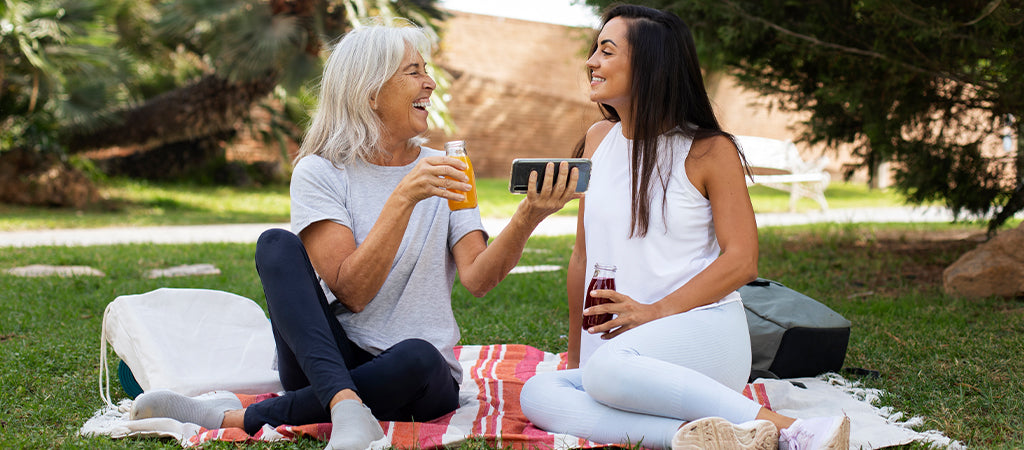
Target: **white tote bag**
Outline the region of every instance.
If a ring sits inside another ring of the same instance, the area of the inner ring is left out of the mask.
[[[282,391],[275,365],[276,348],[270,324],[261,307],[250,299],[234,294],[217,290],[161,288],[144,294],[119,296],[108,305],[104,313],[101,336],[99,385],[101,398],[113,407],[110,396],[110,371],[107,360],[107,342],[129,368],[143,390],[168,389],[185,395],[192,396],[215,390],[226,390],[237,393],[252,394]]]

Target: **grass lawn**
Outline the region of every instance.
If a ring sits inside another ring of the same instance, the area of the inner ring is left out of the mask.
[[[941,270],[977,243],[982,225],[916,224],[892,225],[821,225],[761,229],[760,276],[774,279],[822,301],[851,320],[854,325],[846,365],[881,371],[881,378],[850,377],[887,392],[883,403],[907,414],[925,417],[924,426],[976,447],[1018,447],[1024,440],[1024,380],[1024,302],[998,299],[971,301],[948,297],[941,291]],[[98,356],[101,319],[106,304],[119,295],[140,293],[161,287],[188,287],[226,290],[263,303],[263,295],[253,264],[254,244],[195,244],[191,245],[123,245],[83,247],[0,248],[0,386],[0,446],[7,448],[179,448],[175,442],[155,439],[128,440],[82,439],[76,431],[102,403],[97,392]],[[275,186],[251,190],[113,181],[104,190],[120,207],[109,211],[68,211],[0,206],[0,230],[54,227],[262,222],[287,222],[287,187]],[[567,323],[563,271],[512,275],[481,300],[474,298],[456,283],[453,302],[463,333],[462,344],[525,343],[552,352],[564,352]],[[567,266],[572,237],[532,237],[521,264]],[[833,184],[828,195],[832,208],[899,205],[894,195],[843,184]],[[87,265],[105,272],[105,277],[17,278],[3,270],[28,264]],[[483,214],[497,216],[510,214],[521,197],[505,193],[504,179],[480,181]],[[222,270],[220,275],[150,280],[144,276],[149,269],[208,262]],[[751,192],[757,211],[782,211],[789,206],[786,194],[755,187]],[[323,443],[307,440],[295,443],[257,444],[253,447],[322,449]],[[211,448],[235,448],[234,444],[214,443]],[[115,375],[112,394],[121,396]],[[810,200],[800,208],[815,208]],[[486,447],[470,442],[468,448]]]
[[[178,183],[156,183],[134,180],[112,179],[101,185],[101,191],[108,200],[106,206],[83,210],[27,207],[0,204],[0,231],[35,229],[80,228],[118,226],[191,225],[225,223],[286,223],[289,219],[288,186],[274,185],[257,188],[234,188]],[[903,205],[901,198],[893,190],[871,191],[861,184],[843,183],[832,183],[826,193],[830,208],[881,207]],[[512,215],[523,196],[508,193],[507,179],[488,178],[478,180],[481,214],[486,217],[507,217]],[[777,212],[788,211],[788,193],[761,186],[753,186],[750,191],[755,212]],[[798,211],[810,211],[818,208],[816,203],[808,199],[800,199]],[[576,216],[577,202],[573,201],[556,215]]]
[[[947,297],[941,290],[941,270],[976,243],[977,226],[929,225],[820,225],[791,228],[769,228],[761,231],[761,276],[778,280],[823,302],[850,319],[854,325],[846,365],[881,371],[880,379],[860,378],[866,386],[885,389],[884,403],[906,413],[925,417],[924,428],[937,430],[977,448],[1014,447],[1024,441],[1019,419],[1024,416],[1024,358],[1024,302],[993,299],[972,301]],[[0,270],[27,264],[89,265],[106,273],[106,277],[18,278],[0,272],[0,378],[5,393],[0,398],[0,438],[6,448],[76,447],[87,448],[179,448],[175,442],[152,439],[130,440],[82,439],[76,431],[102,403],[97,393],[98,353],[101,319],[105,305],[118,295],[141,293],[160,287],[190,287],[226,290],[263,302],[262,293],[253,265],[254,244],[204,244],[200,245],[123,245],[88,247],[0,248]],[[567,323],[563,271],[512,275],[484,298],[475,299],[457,283],[453,300],[465,344],[524,343],[552,352],[564,352]],[[521,263],[566,265],[572,237],[532,237]],[[213,263],[222,271],[221,275],[151,280],[143,275],[150,269],[193,263]],[[306,440],[295,444],[266,445],[275,448],[322,448],[323,443]],[[114,398],[122,394],[114,376]],[[220,442],[212,448],[236,448]]]

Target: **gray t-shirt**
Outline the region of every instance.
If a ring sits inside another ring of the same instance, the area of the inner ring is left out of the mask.
[[[433,197],[420,201],[415,207],[387,278],[377,294],[361,313],[343,312],[337,318],[354,344],[375,355],[406,339],[420,338],[432,343],[446,359],[456,380],[461,382],[462,371],[452,349],[461,336],[451,308],[451,293],[457,269],[450,249],[463,237],[474,230],[484,230],[478,208],[450,211],[446,199]],[[417,161],[405,166],[379,166],[362,162],[336,167],[332,162],[315,155],[302,158],[294,167],[290,186],[292,231],[297,234],[311,224],[323,220],[331,220],[352,230],[357,246],[362,244],[377,220],[387,199],[403,177],[424,157],[444,154],[440,151],[422,147]],[[321,286],[329,302],[337,299],[321,279]]]

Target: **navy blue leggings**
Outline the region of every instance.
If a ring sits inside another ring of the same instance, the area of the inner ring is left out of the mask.
[[[398,421],[427,421],[451,412],[458,407],[458,386],[445,359],[433,345],[421,339],[403,340],[375,357],[352,343],[330,309],[302,243],[294,233],[280,229],[271,229],[261,234],[256,247],[256,267],[264,289],[277,349],[279,375],[286,394],[248,406],[244,416],[244,430],[252,435],[265,424],[276,426],[283,424],[297,425],[330,422],[329,404],[336,393],[344,389],[353,389],[379,420]]]

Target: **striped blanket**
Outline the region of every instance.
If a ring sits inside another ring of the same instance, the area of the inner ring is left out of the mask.
[[[521,449],[559,449],[604,447],[595,443],[573,436],[551,433],[536,428],[524,417],[519,405],[519,396],[524,382],[537,373],[566,368],[566,354],[553,354],[525,345],[456,346],[456,352],[465,374],[460,390],[460,407],[454,412],[429,422],[381,422],[386,435],[377,447],[392,447],[400,449],[434,449],[471,440],[481,440],[494,447]],[[920,424],[902,420],[902,413],[880,409],[870,404],[880,396],[880,391],[860,388],[833,373],[822,377],[797,379],[805,387],[801,389],[784,380],[759,380],[746,386],[742,394],[767,407],[795,417],[846,414],[851,418],[851,448],[877,448],[917,441],[956,448],[959,444],[934,431],[917,432],[909,427]],[[211,441],[247,442],[288,440],[303,437],[328,440],[331,429],[331,423],[291,426],[265,427],[252,436],[237,428],[209,430],[193,424],[184,424],[168,419],[127,420],[131,400],[123,400],[117,409],[102,409],[81,428],[82,435],[173,437],[186,447],[200,446]],[[244,406],[277,394],[239,395]]]
[[[571,448],[596,446],[590,442],[571,436],[548,433],[533,426],[525,417],[519,407],[519,395],[524,382],[539,371],[552,371],[566,367],[565,354],[556,355],[523,345],[456,346],[456,355],[463,367],[465,376],[460,389],[460,407],[451,413],[428,422],[380,422],[392,447],[406,449],[429,449],[457,443],[472,438],[482,439],[495,446],[521,448]],[[330,422],[300,426],[282,425],[275,428],[268,425],[251,437],[239,429],[207,430],[189,439],[187,445],[199,445],[212,440],[225,440],[234,441],[291,439],[302,436],[328,440],[331,429]],[[239,396],[244,406],[274,395],[267,394],[260,396]]]
[[[389,445],[401,449],[431,449],[472,439],[482,439],[490,445],[503,448],[557,449],[600,447],[602,446],[574,436],[550,433],[534,427],[523,414],[519,405],[519,396],[524,382],[538,372],[560,370],[566,367],[566,354],[554,355],[526,345],[457,346],[455,351],[466,375],[460,389],[460,406],[456,411],[429,422],[381,422]],[[332,424],[322,423],[299,426],[282,425],[275,428],[267,426],[251,437],[239,429],[206,430],[188,439],[187,446],[196,446],[212,440],[245,441],[252,440],[272,441],[302,436],[328,440]],[[744,395],[763,399],[762,404],[768,405],[763,385],[747,385]],[[239,396],[245,406],[275,394],[257,396]]]

